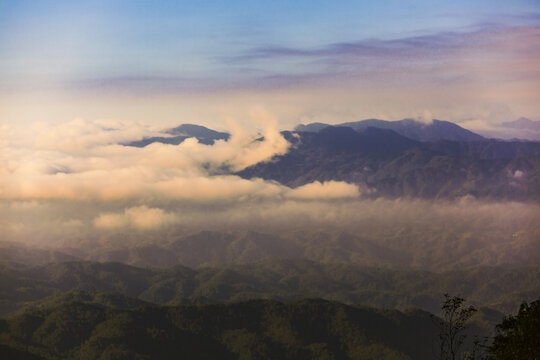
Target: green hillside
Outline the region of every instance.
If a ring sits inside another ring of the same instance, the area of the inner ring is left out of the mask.
[[[437,313],[442,293],[460,294],[477,306],[485,306],[503,313],[515,312],[522,301],[530,301],[540,297],[540,267],[507,268],[503,267],[478,267],[438,273],[411,269],[394,269],[362,266],[347,264],[324,264],[307,261],[283,260],[249,264],[192,269],[180,266],[164,269],[140,268],[118,263],[72,262],[56,263],[33,267],[4,264],[0,269],[0,294],[1,314],[8,314],[51,296],[74,289],[92,292],[111,292],[155,304],[195,304],[237,301],[258,298],[282,300],[293,300],[308,297],[318,297],[350,304],[361,304],[378,307],[406,309],[414,306]],[[110,299],[106,301],[122,303],[123,299]],[[131,307],[127,302],[124,307]]]
[[[25,313],[0,322],[0,343],[13,351],[25,352],[49,359],[223,359],[427,359],[433,358],[432,343],[437,334],[429,314],[420,310],[410,312],[384,311],[361,307],[357,307],[316,299],[308,299],[290,303],[283,303],[267,300],[256,300],[238,303],[198,306],[152,307],[141,307],[130,310],[113,309],[79,302],[68,302],[48,309]]]

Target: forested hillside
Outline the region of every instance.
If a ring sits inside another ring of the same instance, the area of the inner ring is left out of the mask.
[[[107,308],[99,305],[77,302],[68,302],[42,310],[30,312],[0,321],[0,351],[18,351],[48,359],[170,359],[186,358],[195,359],[391,359],[433,359],[432,345],[437,333],[428,313],[417,310],[403,313],[395,310],[384,311],[315,299],[308,299],[286,304],[268,300],[256,300],[237,303],[200,306],[142,307],[130,310]]]
[[[0,275],[1,283],[0,289],[1,309],[3,315],[28,307],[33,309],[82,295],[58,295],[73,289],[95,292],[108,292],[113,294],[101,295],[101,303],[129,307],[147,302],[157,304],[195,304],[236,301],[259,298],[282,300],[293,300],[308,297],[318,297],[350,304],[362,304],[376,307],[405,309],[416,307],[437,313],[442,293],[455,293],[469,298],[472,304],[507,313],[516,311],[522,301],[531,301],[540,297],[540,267],[507,268],[499,267],[479,267],[439,273],[409,269],[389,269],[342,264],[322,264],[306,261],[277,261],[243,265],[234,265],[193,269],[180,266],[167,269],[139,268],[118,263],[72,262],[58,263],[32,267],[10,264],[3,264]],[[134,298],[126,301],[122,296]],[[85,297],[77,297],[81,302]]]

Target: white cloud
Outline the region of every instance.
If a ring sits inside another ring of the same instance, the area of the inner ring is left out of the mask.
[[[151,229],[175,222],[177,219],[176,215],[166,212],[159,208],[150,208],[144,205],[142,206],[132,207],[125,209],[123,213],[103,213],[98,215],[93,222],[95,227],[108,229],[129,226],[141,229]]]
[[[524,172],[520,170],[517,170],[513,173],[513,177],[517,179],[519,179],[523,177],[524,176]]]
[[[322,182],[316,181],[311,183],[298,187],[289,191],[286,196],[293,199],[302,199],[306,200],[319,199],[331,199],[354,198],[358,197],[360,193],[359,189],[356,185],[343,182],[334,181]]]
[[[424,124],[429,124],[433,123],[434,116],[432,112],[426,109],[425,109],[422,111],[417,113],[410,118],[412,118],[416,120],[418,122],[420,122]]]
[[[36,149],[55,150],[73,152],[87,150],[94,147],[130,141],[140,139],[146,136],[156,135],[156,132],[143,125],[125,121],[105,120],[100,119],[93,121],[89,121],[79,118],[77,118],[69,122],[60,124],[52,124],[41,122],[37,122],[33,124],[33,129],[35,133],[34,145]]]
[[[262,109],[256,109],[250,115],[250,120],[263,125],[264,141],[256,140],[261,134],[250,135],[242,126],[234,125],[230,141],[218,141],[212,146],[199,143],[196,139],[188,139],[179,145],[155,143],[143,148],[123,146],[117,143],[148,135],[152,131],[143,125],[124,122],[98,120],[92,122],[79,119],[63,124],[37,124],[34,128],[34,141],[20,141],[18,146],[13,146],[2,140],[0,144],[5,144],[0,161],[0,197],[10,199],[27,199],[114,200],[130,198],[160,198],[169,196],[179,199],[201,199],[205,200],[277,195],[281,191],[277,185],[259,180],[250,181],[234,176],[212,176],[211,173],[225,166],[237,170],[286,152],[289,144],[279,133],[276,120]]]

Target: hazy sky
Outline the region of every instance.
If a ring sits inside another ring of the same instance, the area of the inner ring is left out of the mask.
[[[237,170],[287,152],[289,146],[278,130],[314,121],[337,123],[374,117],[395,120],[407,117],[436,118],[457,122],[473,130],[491,130],[498,123],[524,117],[540,121],[540,3],[536,1],[328,1],[62,1],[0,0],[0,232],[6,238],[45,242],[62,234],[68,241],[72,235],[119,229],[151,229],[180,224],[199,226],[257,223],[262,219],[270,226],[283,222],[326,224],[343,219],[355,224],[356,214],[363,213],[369,221],[373,207],[383,209],[378,216],[394,205],[385,202],[363,205],[362,195],[373,191],[365,186],[333,181],[311,183],[294,189],[269,181],[214,174],[224,166]],[[159,134],[163,127],[193,122],[231,131],[232,139],[207,146],[190,139],[177,146],[157,143],[143,148],[121,146],[125,142]],[[515,205],[508,208],[500,204],[493,219],[507,218],[506,212],[529,219],[538,207]],[[432,212],[429,204],[417,206],[413,212],[397,200],[398,213],[415,215]],[[253,141],[261,130],[265,141]],[[475,209],[479,206],[467,204],[456,208]]]
[[[37,121],[66,122],[75,118],[128,120],[172,124],[191,122],[220,126],[227,117],[243,116],[252,106],[262,106],[277,117],[282,128],[309,121],[341,122],[372,117],[396,119],[426,115],[480,127],[525,116],[540,121],[540,1],[528,1],[262,1],[48,1],[0,0],[0,121],[9,124],[30,124]]]

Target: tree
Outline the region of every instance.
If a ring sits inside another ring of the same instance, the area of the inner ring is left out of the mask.
[[[465,331],[467,322],[477,310],[474,306],[464,307],[465,299],[457,296],[450,297],[450,294],[444,294],[445,300],[442,306],[442,319],[435,316],[431,316],[439,330],[439,360],[446,360],[471,359],[471,353],[461,353],[460,349],[466,338]],[[477,352],[476,345],[472,352],[473,356]]]
[[[521,304],[518,314],[515,316],[510,315],[504,318],[500,325],[496,326],[497,332],[492,345],[489,349],[491,355],[491,359],[518,360],[540,360],[540,299],[528,304],[525,302]]]

